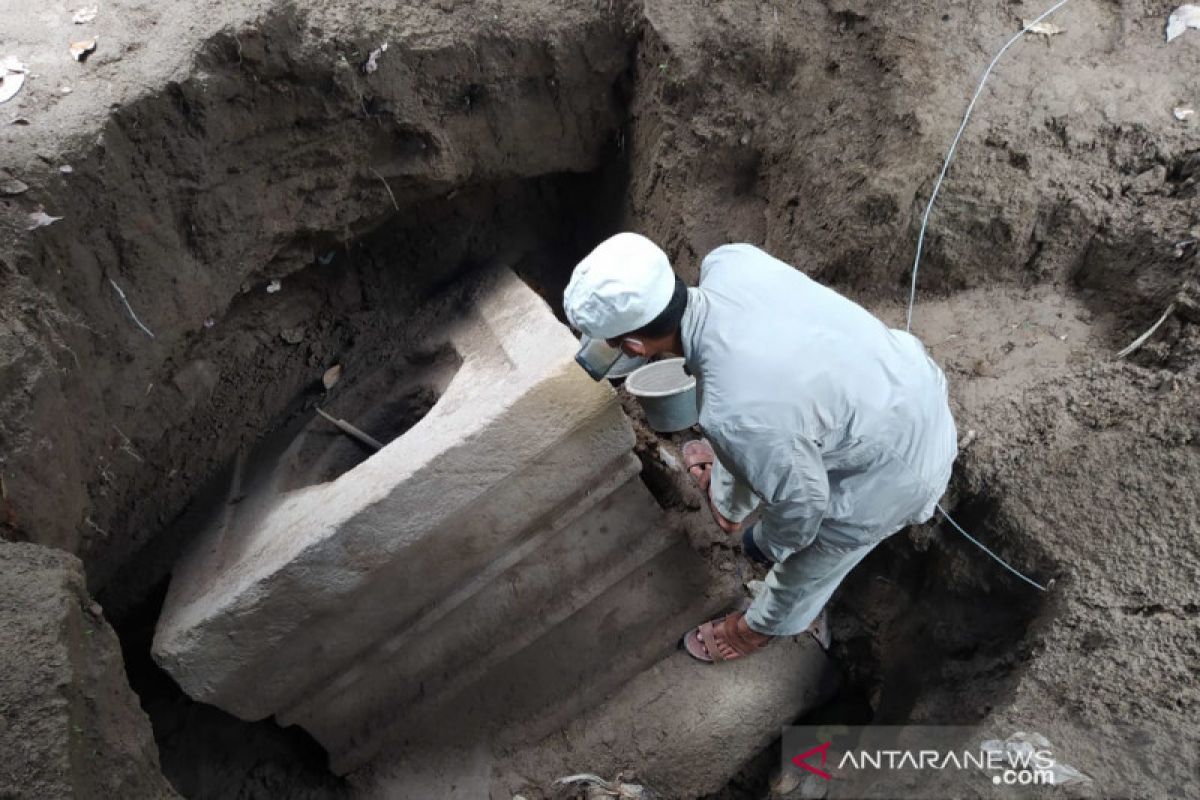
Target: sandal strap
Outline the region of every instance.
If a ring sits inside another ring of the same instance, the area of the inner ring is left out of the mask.
[[[683,451],[685,468],[689,471],[697,467],[712,467],[715,462],[715,454],[710,445],[703,440],[693,440],[684,444]],[[704,448],[704,452],[694,452],[700,448]],[[689,448],[692,452],[688,452]]]
[[[699,627],[699,632],[702,644],[713,662],[728,660],[720,651],[719,645],[717,641],[718,635],[716,631],[717,626],[723,622],[724,617],[701,624]]]
[[[723,637],[732,649],[740,655],[746,655],[752,648],[742,637],[740,633],[737,629],[737,620],[741,614],[731,614],[724,619],[721,624],[722,633]]]
[[[738,621],[745,615],[741,612],[734,614],[730,614],[721,622],[722,636],[730,646],[740,656],[749,655],[765,645],[755,643],[745,638],[738,628]]]

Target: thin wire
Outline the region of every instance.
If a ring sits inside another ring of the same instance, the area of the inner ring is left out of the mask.
[[[115,281],[110,278],[109,281],[127,310],[131,318],[144,333],[151,338],[155,338],[155,334],[145,325],[141,321],[137,316],[129,302],[125,293]]]
[[[953,527],[968,540],[982,550],[993,559],[1018,578],[1043,592],[1047,592],[1048,588],[1031,579],[1013,567],[961,527],[939,503],[936,508]]]
[[[925,234],[931,211],[965,128],[976,103],[992,70],[1006,51],[1041,21],[1071,1],[1061,0],[1029,23],[1003,46],[988,65],[968,106],[942,166],[923,215],[912,272],[910,294],[906,318],[906,331],[911,332],[912,315],[915,299],[918,272]]]
[[[1026,576],[1008,563],[961,527],[938,502],[935,507],[952,526],[969,541],[974,544],[1011,573],[1030,585],[1043,592],[1048,592],[1048,588]],[[894,460],[905,467],[916,480],[932,492],[937,491],[933,485],[927,480],[892,448],[890,446],[884,445]]]

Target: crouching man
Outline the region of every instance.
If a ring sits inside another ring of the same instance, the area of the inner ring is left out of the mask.
[[[746,610],[706,622],[685,634],[684,643],[691,656],[706,662],[733,660],[756,652],[775,638],[810,631],[839,582],[882,540],[905,527],[929,519],[946,487],[957,450],[956,429],[948,403],[945,377],[914,336],[887,327],[865,309],[749,244],[722,245],[703,260],[699,287],[687,288],[674,274],[666,254],[646,237],[624,232],[605,241],[576,266],[563,301],[569,321],[583,334],[632,356],[681,355],[697,383],[699,423],[707,439],[684,445],[686,466],[707,493],[715,519],[729,534],[742,533],[746,556],[770,565],[765,589]],[[759,520],[742,531],[742,522],[761,505]]]

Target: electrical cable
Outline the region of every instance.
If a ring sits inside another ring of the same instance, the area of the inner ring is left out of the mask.
[[[1013,574],[1025,582],[1043,592],[1048,592],[1048,587],[1040,584],[1025,575],[1013,567],[961,527],[939,503],[935,507],[955,529],[968,540]]]
[[[917,280],[924,239],[933,206],[975,105],[993,69],[1006,51],[1015,43],[1042,21],[1071,1],[1061,0],[1023,27],[1021,31],[1008,40],[992,59],[983,73],[950,146],[924,212],[920,229],[911,277],[910,295],[906,315],[906,332],[911,332],[912,315],[915,302]],[[935,507],[958,532],[1010,572],[1025,582],[1043,592],[1049,591],[1047,587],[1036,582],[1013,567],[962,528],[939,503]]]
[[[1061,0],[1035,19],[1027,24],[1000,49],[985,70],[971,99],[944,161],[925,209],[919,234],[912,272],[910,294],[906,318],[906,332],[911,332],[912,315],[915,299],[918,271],[923,248],[923,243],[931,211],[956,150],[975,105],[991,72],[1005,52],[1017,41],[1043,20],[1067,4],[1071,0]]]
[[[1048,592],[1050,588],[1033,580],[1015,568],[969,533],[948,513],[939,501],[935,507],[950,524],[964,537],[1021,580],[1043,592]],[[887,447],[893,459],[898,463],[907,468],[917,481],[925,486],[931,491],[936,491],[933,486],[904,459],[899,456],[893,448]]]

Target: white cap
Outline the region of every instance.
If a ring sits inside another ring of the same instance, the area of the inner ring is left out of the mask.
[[[564,295],[564,310],[571,324],[581,332],[595,339],[608,339],[637,330],[652,321],[666,309],[673,295],[675,284],[675,276],[667,256],[661,249],[646,237],[633,233],[620,233],[604,241],[576,266]]]

